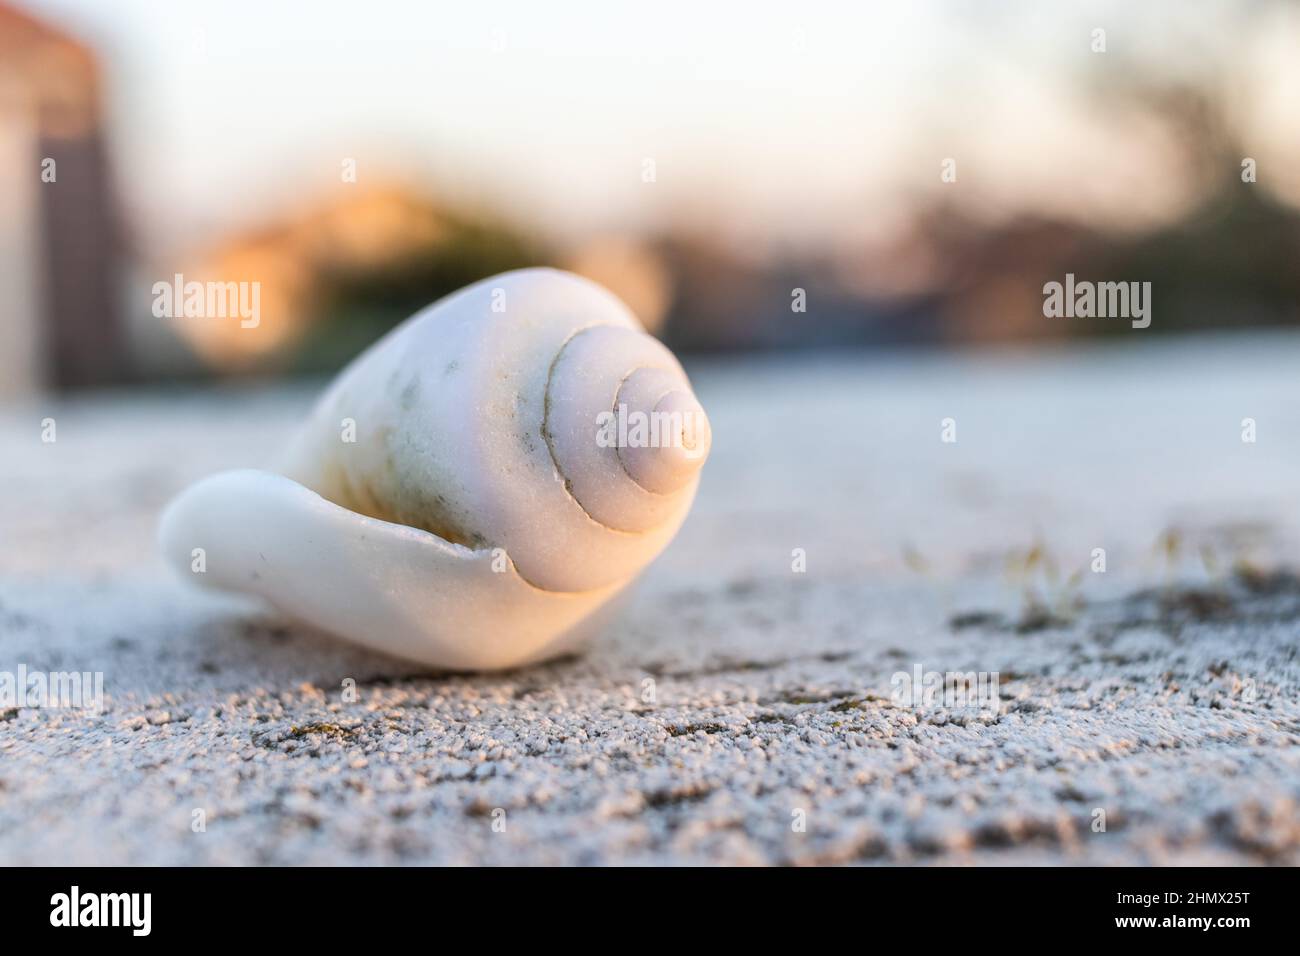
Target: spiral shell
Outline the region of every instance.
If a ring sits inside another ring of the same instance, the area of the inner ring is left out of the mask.
[[[342,370],[291,441],[274,472],[236,471],[211,476],[183,492],[164,513],[159,537],[164,554],[184,573],[192,574],[195,548],[205,555],[201,584],[257,593],[292,616],[373,648],[444,668],[483,669],[515,666],[567,652],[597,628],[601,612],[670,541],[689,512],[712,435],[679,363],[614,296],[591,282],[562,272],[539,269],[504,274],[473,285],[417,313]],[[628,441],[621,428],[628,422],[661,424],[655,440]]]

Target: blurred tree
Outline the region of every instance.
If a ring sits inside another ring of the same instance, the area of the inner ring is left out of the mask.
[[[507,270],[547,264],[553,259],[541,242],[488,217],[441,211],[427,202],[417,207],[438,223],[438,229],[403,244],[387,257],[327,261],[318,272],[314,328],[295,353],[294,367],[302,372],[336,369],[374,340],[423,307],[471,283]]]

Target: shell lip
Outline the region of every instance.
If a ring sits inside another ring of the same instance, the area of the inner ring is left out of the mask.
[[[361,539],[368,531],[381,540],[388,537],[394,545],[416,545],[463,562],[489,562],[496,559],[498,550],[508,564],[509,575],[539,595],[580,596],[609,590],[609,585],[577,590],[555,590],[535,584],[523,574],[505,546],[492,544],[473,547],[448,540],[426,529],[365,514],[335,502],[292,478],[274,472],[255,469],[232,469],[208,476],[181,492],[164,510],[160,519],[158,537],[164,554],[179,554],[176,538],[185,536],[180,529],[187,523],[185,512],[201,501],[207,489],[221,483],[256,483],[267,496],[283,496],[283,505],[301,508],[326,520],[345,520]],[[182,551],[188,555],[188,546]]]
[[[201,586],[259,595],[287,615],[379,651],[437,666],[466,670],[498,669],[545,657],[583,628],[583,621],[621,591],[626,581],[592,594],[540,590],[519,575],[512,562],[496,566],[497,555],[450,542],[424,530],[363,515],[336,504],[290,478],[272,472],[237,469],[212,475],[186,488],[164,510],[157,535],[164,557],[180,575]],[[191,556],[202,550],[206,567],[191,566]]]

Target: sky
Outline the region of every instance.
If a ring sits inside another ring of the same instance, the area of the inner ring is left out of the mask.
[[[1158,124],[1109,112],[1083,95],[1088,80],[1140,64],[1173,75],[1225,63],[1235,85],[1252,92],[1241,115],[1266,156],[1299,156],[1300,72],[1292,56],[1300,15],[1235,3],[906,3],[599,3],[226,0],[217,4],[174,0],[19,0],[23,8],[63,26],[101,50],[108,70],[113,154],[127,206],[153,245],[195,244],[234,225],[267,221],[287,205],[338,186],[342,160],[353,157],[361,180],[398,175],[429,182],[459,200],[483,203],[562,237],[653,229],[671,221],[718,229],[757,249],[867,238],[890,230],[915,201],[940,189],[940,162],[951,155],[977,206],[1008,216],[1020,208],[1061,209],[1080,217],[1114,215],[1139,225],[1180,208],[1182,183],[1158,163],[1166,144]],[[1107,54],[1091,52],[1091,30],[1107,29]],[[1233,45],[1250,19],[1248,47]],[[644,182],[645,160],[654,160],[654,182]],[[1294,170],[1284,188],[1300,193]]]

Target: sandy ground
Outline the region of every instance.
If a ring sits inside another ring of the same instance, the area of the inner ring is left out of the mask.
[[[6,408],[0,416],[0,671],[102,671],[107,705],[102,715],[50,708],[0,709],[0,858],[9,863],[1300,863],[1300,581],[1287,570],[1300,564],[1300,339],[1260,338],[1036,356],[878,357],[701,365],[690,369],[715,426],[715,446],[695,512],[675,544],[643,579],[621,618],[585,656],[490,677],[430,674],[299,627],[250,602],[200,593],[170,576],[152,549],[157,510],[182,484],[218,468],[261,464],[312,398],[306,389],[113,396]],[[999,674],[997,701],[898,699],[894,674],[912,671]],[[956,419],[957,443],[939,441],[944,417]],[[57,442],[39,441],[44,417],[56,419]],[[1245,417],[1256,420],[1257,442],[1240,440]],[[1092,571],[1094,548],[1106,548],[1106,572]],[[806,572],[791,570],[794,548],[806,553]]]

